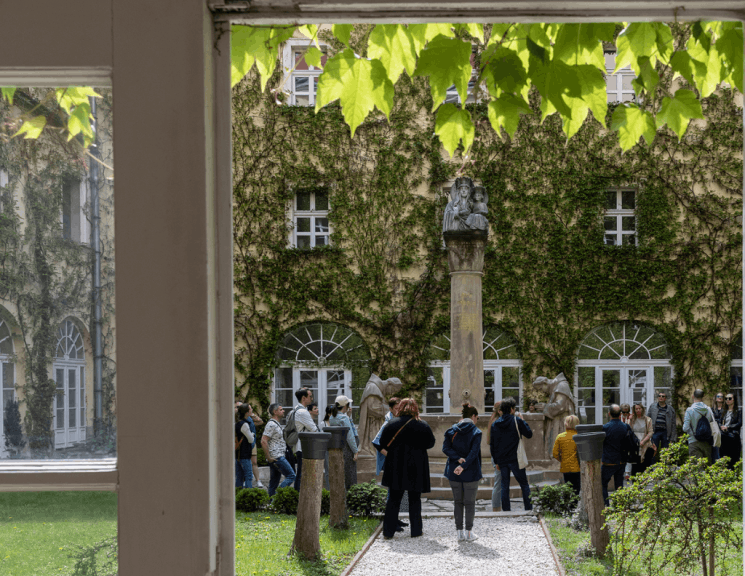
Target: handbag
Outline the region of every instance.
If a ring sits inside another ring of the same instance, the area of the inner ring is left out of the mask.
[[[522,469],[526,468],[528,464],[528,461],[524,446],[517,421],[517,417],[515,417],[515,421],[518,434],[519,442],[518,440],[517,454],[518,468]]]
[[[714,447],[721,447],[721,437],[722,433],[716,419],[713,415],[712,411],[709,408],[709,412],[712,416],[712,420],[710,423],[712,432],[713,444]]]

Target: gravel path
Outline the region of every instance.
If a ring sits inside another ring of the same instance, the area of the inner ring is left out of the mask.
[[[450,574],[473,576],[492,576],[499,574],[514,576],[541,576],[558,575],[549,546],[540,526],[532,516],[512,518],[475,518],[474,531],[480,538],[473,542],[457,542],[453,518],[424,518],[424,536],[411,539],[408,527],[391,540],[384,540],[381,534],[354,568],[349,576],[421,576]]]

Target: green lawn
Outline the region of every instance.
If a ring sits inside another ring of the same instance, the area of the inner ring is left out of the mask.
[[[31,576],[70,575],[74,562],[68,556],[76,546],[90,545],[117,534],[117,494],[109,492],[39,492],[35,493],[0,493],[0,573],[4,576]]]
[[[375,519],[349,518],[350,528],[346,530],[333,530],[328,527],[328,516],[321,516],[320,544],[323,557],[323,562],[313,563],[299,560],[296,556],[286,558],[294,537],[296,517],[262,512],[250,513],[238,512],[236,516],[236,576],[337,576],[341,573],[379,525],[380,521]]]

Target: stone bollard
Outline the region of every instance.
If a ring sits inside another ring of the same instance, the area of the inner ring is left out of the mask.
[[[330,514],[329,519],[329,526],[333,528],[349,528],[346,506],[346,492],[344,474],[343,448],[348,430],[346,426],[324,427],[324,431],[331,434],[328,451],[329,457]]]
[[[591,544],[598,556],[604,557],[609,542],[609,535],[607,527],[604,527],[603,511],[604,503],[602,492],[601,469],[601,461],[603,445],[605,434],[601,425],[576,425],[577,433],[573,438],[577,446],[577,451],[580,462],[581,474],[581,505],[586,509],[591,537]]]
[[[320,522],[324,461],[331,434],[320,432],[300,432],[299,435],[303,457],[302,479],[299,497],[296,527],[291,552],[296,552],[301,556],[310,560],[316,560],[320,555]]]

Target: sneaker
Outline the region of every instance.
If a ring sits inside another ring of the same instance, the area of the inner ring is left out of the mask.
[[[466,540],[466,531],[464,530],[457,530],[457,539],[458,541],[462,541]]]
[[[464,531],[466,532],[465,539],[468,541],[474,541],[478,539],[478,536],[472,531],[474,530],[467,530],[469,531]]]
[[[259,481],[258,480],[256,487],[262,489],[266,489],[266,486],[264,485]]]

